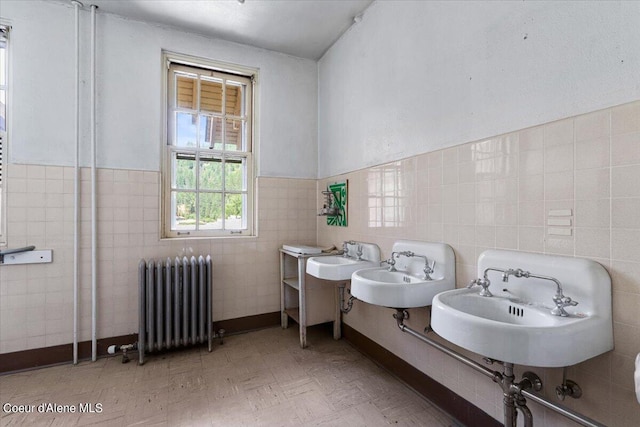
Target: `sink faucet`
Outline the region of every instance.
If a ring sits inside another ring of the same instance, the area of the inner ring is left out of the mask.
[[[503,282],[508,282],[510,276],[512,275],[518,278],[523,277],[527,278],[530,277],[530,273],[519,268],[517,269],[513,269],[503,270],[502,279]]]
[[[423,280],[432,280],[430,275],[434,272],[435,264],[435,259],[430,266],[429,261],[425,255],[416,254],[411,251],[402,251],[398,252],[392,252],[391,258],[385,262],[389,265],[389,271],[392,272],[397,271],[395,267],[396,262],[394,258],[398,258],[399,256],[423,258],[425,261],[425,265],[423,269]]]
[[[343,246],[342,244],[343,252],[343,257],[348,258],[349,258],[349,245],[355,245],[356,243],[355,241],[351,240],[349,241],[343,241]]]
[[[400,252],[392,252],[391,257],[387,260],[385,261],[389,266],[388,272],[393,272],[397,271],[395,267],[396,262],[395,259],[399,253]]]
[[[518,268],[519,269],[510,269],[503,271],[502,278],[503,282],[508,282],[510,276],[529,278],[536,278],[553,282],[556,286],[556,293],[552,299],[556,306],[551,310],[551,314],[557,316],[566,317],[570,314],[566,312],[565,307],[570,306],[576,306],[579,302],[574,301],[569,297],[564,296],[561,284],[558,280],[552,277],[533,274],[528,271],[524,271]]]
[[[482,288],[480,292],[479,291],[479,295],[486,297],[492,297],[493,295],[489,290],[490,280],[487,278],[477,278],[479,279],[475,279],[468,284],[466,288],[471,288],[475,286],[481,286]],[[485,271],[485,275],[486,277],[486,273]]]
[[[479,295],[486,297],[492,297],[493,295],[488,289],[491,282],[488,277],[488,271],[495,271],[503,273],[503,281],[508,281],[505,278],[506,270],[490,267],[485,270],[482,278],[475,279],[467,285],[467,288],[471,288],[474,286],[478,286],[482,287],[481,292],[480,290]]]
[[[411,257],[423,258],[425,260],[425,264],[423,270],[424,276],[423,274],[423,279],[426,280],[432,280],[431,276],[430,275],[434,272],[435,264],[435,259],[430,266],[427,256],[413,253],[414,252],[409,252],[411,253],[406,256]]]
[[[432,280],[431,274],[435,272],[435,267],[436,263],[435,258],[429,266],[428,261],[425,256],[425,265],[423,270],[424,274],[424,279],[427,280]]]

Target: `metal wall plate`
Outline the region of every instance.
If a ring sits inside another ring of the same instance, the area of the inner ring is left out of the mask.
[[[52,263],[52,250],[32,250],[34,251],[29,251],[10,254],[4,255],[3,261],[0,265],[10,265],[27,264],[48,263]]]

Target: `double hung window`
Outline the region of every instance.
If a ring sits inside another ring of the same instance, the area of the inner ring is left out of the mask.
[[[253,235],[253,122],[253,81],[252,76],[223,71],[204,65],[172,61],[169,57],[167,81],[167,142],[165,154],[164,201],[164,237],[179,237]]]
[[[8,27],[0,25],[0,245],[6,244],[6,191],[7,133],[7,114],[8,92]]]

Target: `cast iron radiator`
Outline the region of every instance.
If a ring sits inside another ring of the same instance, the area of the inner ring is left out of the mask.
[[[213,328],[212,321],[212,261],[210,256],[196,258],[192,256],[189,260],[187,257],[162,260],[141,260],[138,268],[139,288],[139,332],[138,341],[139,365],[143,365],[145,352],[153,352],[208,342],[208,351],[212,351]]]

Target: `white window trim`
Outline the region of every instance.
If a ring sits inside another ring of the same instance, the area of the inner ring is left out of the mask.
[[[2,144],[2,183],[0,189],[0,247],[4,247],[8,244],[7,227],[7,216],[8,210],[7,206],[8,191],[7,193],[8,163],[9,142],[11,131],[10,115],[11,98],[12,76],[10,71],[12,60],[12,55],[10,47],[10,32],[11,26],[9,21],[0,18],[0,26],[4,30],[4,36],[7,42],[6,73],[6,101],[5,120],[6,132],[2,135],[3,139]]]
[[[162,137],[161,148],[161,160],[160,223],[160,233],[161,239],[173,240],[180,239],[227,238],[240,239],[253,238],[257,237],[257,184],[256,180],[257,174],[258,132],[258,92],[259,70],[255,68],[239,65],[162,50],[162,110],[161,133]],[[251,119],[252,125],[249,131],[251,135],[251,151],[247,154],[247,158],[251,165],[247,170],[247,181],[249,189],[247,197],[247,231],[241,234],[234,233],[230,230],[214,230],[200,231],[185,235],[170,230],[171,204],[171,161],[169,143],[169,125],[168,116],[169,106],[168,97],[169,85],[168,70],[171,63],[209,69],[226,73],[243,75],[252,79],[252,98],[251,102],[252,110]]]

